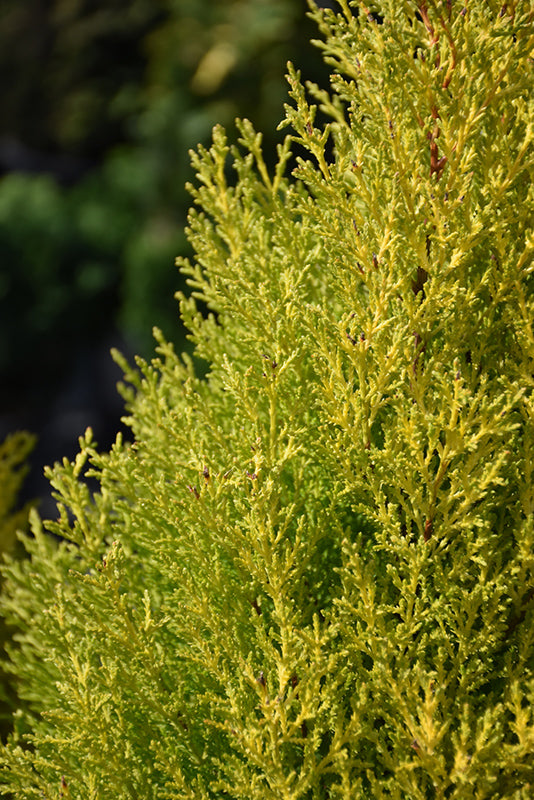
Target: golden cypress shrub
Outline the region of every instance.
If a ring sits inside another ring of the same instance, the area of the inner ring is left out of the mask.
[[[16,798],[319,800],[532,798],[534,790],[534,552],[532,451],[534,445],[532,173],[534,12],[530,1],[382,0],[371,5],[340,0],[337,11],[314,12],[332,74],[330,91],[302,85],[297,71],[289,69],[288,133],[272,175],[262,161],[261,136],[242,120],[238,146],[231,146],[221,128],[214,131],[212,148],[192,155],[198,176],[188,230],[197,258],[181,265],[193,290],[180,309],[207,374],[158,335],[158,358],[124,368],[131,444],[119,438],[110,453],[99,453],[87,431],[77,458],[49,472],[58,500],[58,520],[43,523],[34,515],[29,561],[8,567],[4,613],[23,629],[10,666],[21,678],[15,733],[2,752],[2,786]],[[97,477],[101,490],[92,496],[84,476]]]

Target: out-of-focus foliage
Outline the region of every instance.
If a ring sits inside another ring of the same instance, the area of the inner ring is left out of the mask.
[[[45,3],[40,0],[3,0],[0,21],[0,87],[3,109],[0,131],[3,136],[14,137],[30,147],[48,152],[67,153],[93,157],[101,155],[112,143],[124,139],[129,115],[134,111],[145,66],[142,49],[145,36],[163,16],[165,4],[158,0],[55,0]]]
[[[30,503],[21,508],[17,508],[17,501],[22,483],[27,472],[27,459],[35,443],[34,437],[23,431],[11,434],[0,445],[0,560],[15,551],[16,531],[27,529]],[[11,716],[13,709],[13,693],[10,679],[2,669],[0,673],[0,736],[4,737],[11,729]],[[0,648],[4,650],[6,642],[11,638],[11,634],[4,620],[0,619]]]
[[[0,445],[0,557],[12,551],[14,546],[16,530],[27,527],[27,522],[30,504],[19,510],[15,510],[17,498],[19,494],[22,483],[27,472],[27,458],[35,443],[35,437],[25,432],[16,432],[7,437]]]
[[[0,368],[7,384],[23,384],[29,380],[36,382],[45,374],[53,378],[61,372],[66,353],[74,342],[90,334],[94,315],[92,300],[98,298],[100,314],[108,315],[112,312],[114,291],[118,278],[114,262],[119,238],[128,225],[119,205],[115,205],[113,223],[100,218],[105,209],[100,206],[93,179],[65,193],[50,176],[13,173],[4,177],[0,187],[0,300],[2,307],[0,318]]]

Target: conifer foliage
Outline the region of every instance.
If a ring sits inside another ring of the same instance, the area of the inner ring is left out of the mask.
[[[313,11],[332,70],[331,89],[304,88],[294,67],[289,68],[288,134],[272,174],[262,161],[261,136],[242,120],[236,147],[216,128],[211,149],[193,154],[197,180],[188,231],[197,259],[181,264],[193,291],[180,309],[207,375],[158,336],[158,358],[123,368],[132,444],[119,438],[110,453],[99,453],[87,431],[76,459],[49,472],[58,500],[58,520],[41,523],[35,514],[28,561],[9,565],[4,613],[23,630],[10,656],[22,699],[11,741],[2,750],[2,782],[15,798],[300,800],[532,798],[534,794],[534,599],[533,192],[532,181],[534,11],[529,0],[384,0],[369,5],[339,1],[336,10]],[[84,477],[98,478],[100,491],[92,496]]]
[[[28,517],[32,503],[28,502],[22,506],[18,503],[20,491],[28,469],[27,459],[35,444],[35,437],[24,431],[17,431],[6,437],[0,444],[0,558],[7,554],[12,556],[19,555],[23,549],[17,541],[16,535],[18,530],[25,530],[28,526]],[[0,736],[4,739],[11,727],[10,720],[15,705],[11,676],[6,675],[6,665],[2,662],[0,666]],[[10,641],[12,633],[7,627],[4,620],[0,618],[0,647],[4,650],[8,641]],[[0,591],[3,585],[0,579]]]
[[[16,541],[16,531],[26,527],[31,504],[27,503],[23,508],[16,508],[17,500],[25,477],[28,471],[27,459],[35,444],[35,437],[24,431],[20,431],[10,434],[4,441],[0,442],[0,553],[8,553],[12,551]]]

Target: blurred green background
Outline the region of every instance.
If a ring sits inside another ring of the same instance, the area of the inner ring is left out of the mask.
[[[180,350],[186,347],[173,294],[183,285],[173,259],[190,252],[183,232],[190,200],[183,185],[193,177],[187,151],[199,143],[209,143],[212,125],[222,123],[233,134],[234,117],[248,117],[263,134],[267,159],[274,159],[278,125],[287,95],[286,62],[291,59],[307,78],[327,86],[328,71],[310,40],[317,35],[315,24],[306,18],[307,0],[3,0],[0,22],[0,88],[2,103],[0,138],[0,440],[15,429],[26,428],[39,436],[26,495],[42,495],[42,513],[53,513],[41,467],[76,451],[78,435],[90,424],[101,446],[108,446],[118,428],[122,406],[114,385],[121,376],[108,355],[111,346],[149,356],[152,351],[151,326],[158,325]]]

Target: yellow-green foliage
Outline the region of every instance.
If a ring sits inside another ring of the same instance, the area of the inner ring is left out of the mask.
[[[273,175],[263,165],[259,136],[246,121],[239,124],[239,147],[230,147],[222,129],[215,130],[212,148],[192,156],[198,179],[188,228],[197,261],[182,264],[194,294],[180,303],[199,357],[209,365],[204,379],[159,336],[158,358],[135,369],[125,365],[131,445],[119,439],[109,454],[99,454],[87,432],[78,457],[49,473],[58,498],[58,518],[44,527],[66,540],[58,546],[34,518],[29,561],[8,568],[9,595],[3,610],[25,630],[11,656],[23,699],[13,739],[2,752],[3,783],[15,798],[319,800],[531,799],[534,795],[534,502],[532,476],[534,433],[533,249],[534,192],[532,182],[534,12],[531,1],[385,0],[366,6],[341,0],[338,11],[315,12],[333,74],[330,93],[303,85],[290,68],[289,132]],[[96,475],[101,489],[93,498],[82,478]]]
[[[23,508],[15,510],[17,499],[28,468],[27,458],[35,443],[35,437],[23,431],[10,434],[0,445],[0,557],[11,552],[15,544],[17,530],[26,528],[29,509],[29,504]]]
[[[16,506],[21,486],[28,469],[27,458],[35,443],[35,437],[23,431],[11,434],[0,445],[0,560],[14,552],[16,548],[16,532],[27,529],[30,503],[17,510]],[[11,728],[11,717],[14,705],[13,691],[7,676],[4,671],[4,662],[0,666],[0,734],[3,738]],[[0,645],[4,649],[12,634],[7,628],[3,620],[0,620]]]

